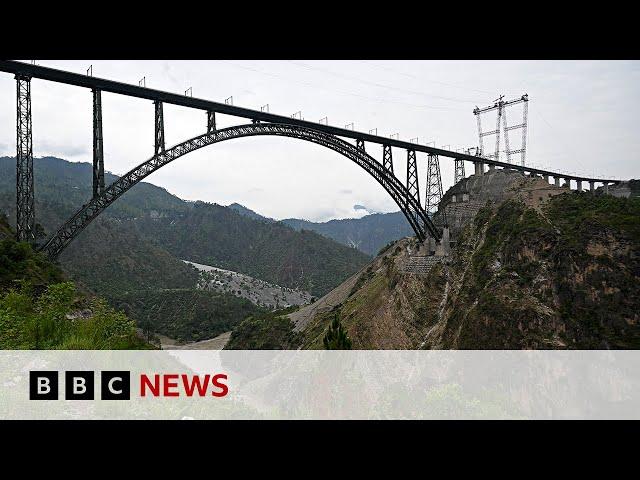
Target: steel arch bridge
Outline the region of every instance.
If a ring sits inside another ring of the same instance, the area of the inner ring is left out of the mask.
[[[132,187],[157,170],[175,160],[191,152],[209,145],[236,138],[271,135],[295,138],[324,146],[350,159],[362,168],[380,183],[394,200],[404,214],[419,239],[423,240],[429,235],[438,239],[441,234],[419,203],[399,180],[381,164],[362,149],[334,136],[310,128],[284,124],[253,123],[217,130],[197,136],[155,155],[116,180],[77,212],[51,236],[41,249],[51,258],[56,258],[66,247],[88,224]]]
[[[40,249],[55,259],[87,225],[130,188],[161,167],[190,152],[209,145],[234,138],[268,135],[296,138],[323,146],[352,160],[376,179],[400,207],[420,242],[430,237],[440,241],[447,220],[442,215],[438,227],[432,222],[431,215],[436,211],[442,196],[439,156],[455,160],[456,184],[464,175],[464,162],[474,163],[475,175],[484,175],[485,167],[515,170],[533,176],[552,177],[558,187],[563,179],[566,186],[574,181],[578,190],[582,190],[582,183],[587,181],[593,191],[596,183],[602,183],[606,192],[610,184],[617,184],[621,180],[583,177],[502,162],[495,159],[418,144],[372,134],[310,121],[232,105],[173,93],[96,77],[88,70],[86,75],[16,61],[0,60],[0,71],[14,74],[16,81],[17,114],[16,131],[17,146],[16,161],[17,172],[16,179],[16,235],[18,240],[36,243],[35,223],[31,103],[31,79],[34,78],[91,89],[93,97],[93,197],[52,235]],[[104,167],[101,95],[102,91],[153,101],[155,109],[155,151],[152,157],[106,187],[104,183]],[[207,114],[207,132],[169,148],[165,149],[163,102],[203,111]],[[416,152],[423,152],[429,155],[425,206],[421,205]],[[402,183],[393,173],[392,147],[407,151],[406,184]],[[216,112],[249,120],[253,123],[221,129],[216,128]],[[365,143],[382,145],[382,158],[379,162],[366,152]],[[344,139],[356,140],[354,145]]]

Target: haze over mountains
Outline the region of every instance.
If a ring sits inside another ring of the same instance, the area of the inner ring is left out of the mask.
[[[360,218],[330,220],[326,222],[313,222],[301,219],[290,218],[279,221],[299,231],[304,230],[311,230],[345,245],[355,248],[369,255],[376,255],[378,251],[390,242],[414,234],[402,211],[392,213],[373,213]],[[277,220],[263,216],[237,203],[228,206],[241,214],[251,218],[267,222],[277,222]],[[356,204],[353,209],[365,209],[367,208]]]

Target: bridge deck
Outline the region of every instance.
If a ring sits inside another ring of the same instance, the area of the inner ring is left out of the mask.
[[[472,162],[480,161],[485,164],[537,174],[563,178],[569,180],[618,184],[621,180],[593,178],[543,170],[526,166],[522,166],[471,155],[370,134],[270,113],[153,89],[71,72],[16,61],[0,60],[0,71],[61,83],[150,100],[158,100],[166,103],[239,117],[267,122],[282,123],[310,128],[341,137],[350,138],[383,145],[388,145],[408,150],[412,150],[454,159],[461,159]]]

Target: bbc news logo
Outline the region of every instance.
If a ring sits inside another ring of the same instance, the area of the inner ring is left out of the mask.
[[[140,374],[138,394],[141,397],[178,397],[182,396],[191,397],[225,397],[228,393],[227,374],[204,375],[170,374]],[[131,400],[131,373],[127,371],[100,371],[99,376],[100,400]],[[64,400],[95,400],[95,371],[64,371]],[[59,371],[30,371],[29,392],[29,400],[59,400]]]

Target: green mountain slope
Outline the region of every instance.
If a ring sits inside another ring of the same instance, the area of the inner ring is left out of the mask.
[[[358,219],[338,219],[325,222],[313,222],[301,219],[292,218],[281,220],[280,222],[293,228],[298,231],[309,230],[347,246],[355,248],[368,255],[375,255],[382,247],[395,240],[408,236],[412,236],[414,233],[402,212],[395,212],[384,214],[380,213],[370,214]],[[265,217],[246,207],[237,203],[233,203],[228,207],[244,216],[270,223],[278,221],[268,217]]]
[[[257,221],[241,215],[226,207],[198,202],[184,215],[155,219],[144,217],[133,222],[141,234],[154,239],[158,244],[177,257],[200,263],[237,271],[280,285],[309,291],[315,295],[322,295],[349,276],[368,261],[368,257],[359,251],[343,246],[316,233],[305,230],[298,232],[283,224]]]
[[[137,336],[134,322],[123,314],[109,307],[103,299],[86,295],[77,289],[73,282],[68,281],[61,270],[39,253],[33,251],[29,244],[16,242],[4,215],[0,215],[0,349],[144,349],[152,347]]]
[[[375,255],[379,250],[390,242],[408,236],[415,235],[402,212],[394,212],[385,214],[371,214],[358,219],[349,219],[331,220],[327,222],[319,223],[296,219],[286,219],[281,221],[297,230],[305,229],[314,231],[322,235],[371,255]]]
[[[173,290],[184,299],[201,297],[192,297],[200,274],[193,268],[180,260],[185,259],[242,272],[270,282],[294,288],[301,287],[319,295],[331,289],[359,268],[368,259],[365,255],[311,232],[299,232],[280,224],[271,225],[244,217],[226,207],[184,201],[159,187],[143,182],[134,187],[88,226],[60,257],[60,265],[69,275],[94,292],[104,296],[114,305],[121,306],[136,320],[143,321],[144,301],[156,302],[157,298],[149,293],[155,290]],[[51,157],[34,159],[37,222],[50,234],[91,197],[92,169],[89,163],[73,163]],[[15,222],[15,159],[3,156],[0,160],[0,211],[5,211],[11,222]],[[212,301],[231,306],[238,312],[243,312],[244,306],[210,293],[212,299],[199,301],[200,308],[191,317],[204,316]],[[178,334],[185,340],[200,338],[202,333],[190,335],[191,328],[186,328]],[[157,331],[167,334],[178,331],[174,325]],[[105,182],[111,183],[116,177],[107,172]],[[210,333],[220,330],[208,321]],[[168,325],[163,318],[158,318],[158,325]],[[219,316],[222,325],[229,320]],[[149,303],[150,310],[156,303]]]
[[[546,200],[538,210],[515,198],[483,207],[463,228],[449,257],[440,257],[427,274],[416,274],[405,271],[412,255],[424,255],[414,239],[400,240],[380,254],[368,266],[318,301],[293,313],[272,318],[256,316],[238,325],[227,348],[259,348],[267,338],[271,348],[323,348],[322,339],[336,314],[356,349],[640,349],[640,198],[627,198],[572,192],[558,195]]]

